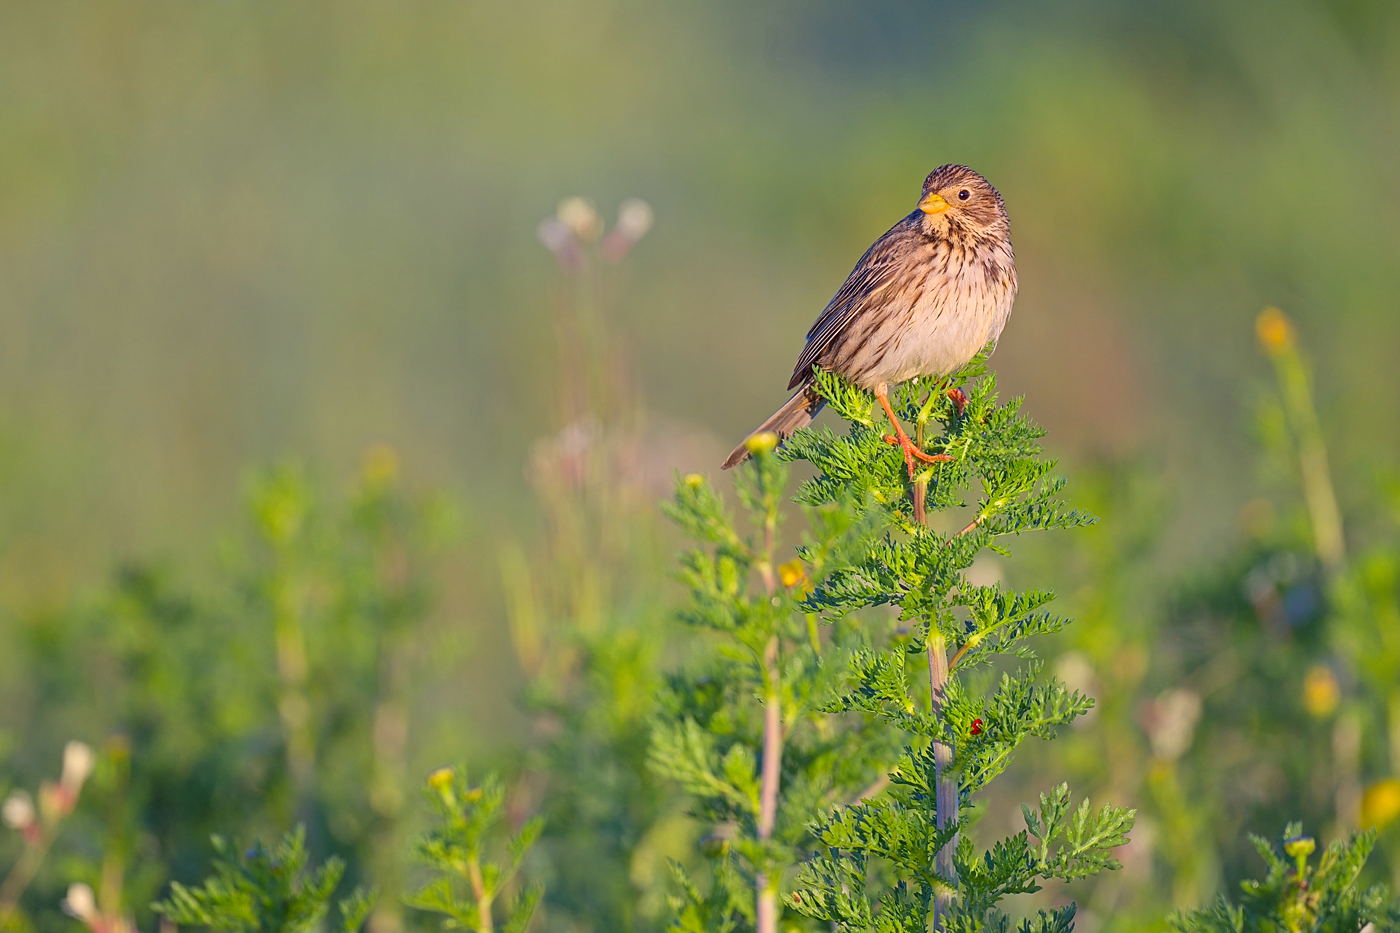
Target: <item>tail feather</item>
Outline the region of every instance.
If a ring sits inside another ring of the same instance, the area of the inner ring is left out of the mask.
[[[810,386],[804,386],[785,404],[750,434],[750,438],[760,433],[769,432],[777,434],[781,442],[795,431],[810,424],[826,403]],[[729,469],[741,463],[751,455],[746,440],[738,445],[725,461],[722,468]]]

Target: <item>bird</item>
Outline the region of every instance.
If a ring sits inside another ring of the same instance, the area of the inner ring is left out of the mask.
[[[954,372],[1000,336],[1012,310],[1018,286],[1009,220],[1001,195],[981,174],[963,165],[951,164],[936,168],[926,177],[916,208],[887,231],[864,253],[846,280],[810,328],[787,388],[798,391],[734,449],[722,466],[726,470],[743,462],[750,454],[749,441],[769,431],[781,441],[811,422],[826,403],[814,389],[814,366],[841,376],[877,396],[896,433],[884,439],[901,447],[912,480],[916,461],[935,462],[951,459],[923,451],[908,437],[889,403],[889,388],[916,377],[940,378]],[[966,399],[956,387],[948,392],[960,410]]]

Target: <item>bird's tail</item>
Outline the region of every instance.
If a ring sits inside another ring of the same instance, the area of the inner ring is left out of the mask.
[[[781,441],[797,430],[808,425],[825,405],[825,400],[818,395],[811,386],[804,386],[785,404],[750,434],[749,438],[765,432],[775,433]],[[722,468],[728,469],[741,463],[749,457],[748,438],[738,445],[725,461]]]

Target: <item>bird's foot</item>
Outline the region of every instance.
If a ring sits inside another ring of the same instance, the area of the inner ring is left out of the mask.
[[[947,391],[947,396],[953,403],[956,415],[960,419],[964,414],[968,401],[967,397],[960,388],[954,387]]]
[[[900,428],[896,426],[897,435],[883,435],[883,440],[887,443],[901,447],[910,479],[914,478],[916,470],[915,459],[928,463],[950,462],[953,458],[945,454],[929,454],[920,449]]]

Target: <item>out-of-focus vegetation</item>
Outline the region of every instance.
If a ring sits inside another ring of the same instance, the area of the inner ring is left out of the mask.
[[[999,185],[1012,218],[1023,292],[994,362],[1004,389],[1020,392],[1098,525],[1052,547],[1027,546],[1025,570],[981,560],[977,581],[1052,582],[1077,623],[1045,650],[1057,675],[1099,703],[1056,742],[1024,751],[986,802],[988,838],[1002,836],[1047,773],[1140,813],[1122,872],[1072,886],[1080,929],[1151,929],[1266,870],[1246,838],[1299,818],[1325,842],[1375,828],[1375,849],[1357,884],[1400,883],[1400,482],[1400,205],[1400,7],[1377,0],[1226,3],[642,4],[61,3],[7,3],[0,11],[0,777],[7,830],[0,840],[0,925],[21,930],[159,923],[147,905],[210,874],[212,833],[273,840],[300,823],[312,863],[344,858],[346,882],[380,889],[368,926],[377,933],[435,924],[400,896],[422,886],[411,859],[421,776],[462,756],[500,768],[508,827],[542,814],[546,827],[522,870],[545,884],[537,930],[662,929],[675,893],[668,858],[696,867],[712,831],[647,757],[667,670],[680,669],[695,636],[671,621],[682,596],[666,577],[675,540],[654,517],[673,468],[706,470],[774,404],[802,333],[866,245],[909,208],[921,177],[937,163],[967,161]],[[1049,890],[1022,904],[1027,913],[1068,899]]]
[[[1173,916],[1172,927],[1182,933],[1264,933],[1273,931],[1393,929],[1400,925],[1400,905],[1389,901],[1387,893],[1378,887],[1362,888],[1357,881],[1375,840],[1373,831],[1334,841],[1322,855],[1316,867],[1308,863],[1317,846],[1315,840],[1301,834],[1301,824],[1289,824],[1278,848],[1259,835],[1250,839],[1269,868],[1264,881],[1248,881],[1243,884],[1244,897],[1238,906],[1222,895],[1209,907]]]

